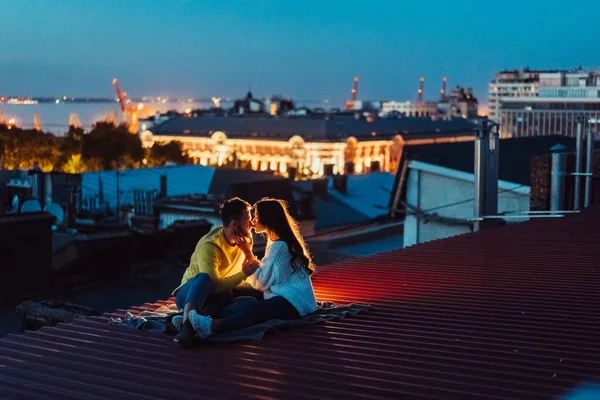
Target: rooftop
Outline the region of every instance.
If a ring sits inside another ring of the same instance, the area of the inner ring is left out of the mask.
[[[108,316],[122,316],[125,310],[0,339],[0,391],[9,398],[46,399],[131,399],[193,398],[320,399],[331,398],[428,399],[549,399],[563,394],[584,383],[600,381],[598,348],[600,301],[600,210],[599,206],[565,218],[547,218],[427,243],[402,250],[320,267],[313,282],[319,300],[371,303],[372,310],[362,315],[320,325],[297,328],[267,336],[263,341],[200,346],[196,349],[183,350],[174,345],[171,337],[107,325]],[[129,310],[155,309],[167,300]]]
[[[530,185],[531,165],[532,156],[551,153],[550,148],[558,143],[566,147],[565,151],[575,151],[575,139],[558,135],[552,136],[546,136],[515,138],[501,139],[499,154],[499,179],[523,185]],[[464,172],[473,173],[474,169],[474,142],[463,142],[440,143],[404,146],[403,157],[411,160],[420,161]]]
[[[178,196],[196,194],[210,194],[217,197],[227,197],[232,186],[244,184],[255,184],[259,182],[272,181],[287,182],[285,178],[266,172],[246,170],[239,170],[198,165],[177,166],[124,170],[120,170],[119,190],[122,194],[121,203],[126,199],[125,194],[132,190],[160,191],[160,177],[163,175],[167,177],[167,196]],[[83,172],[82,187],[83,197],[88,198],[97,196],[99,192],[99,182],[101,179],[105,201],[110,202],[113,207],[116,203],[116,191],[117,179],[116,171]]]
[[[452,134],[470,132],[475,128],[474,124],[462,118],[455,118],[451,120],[440,120],[436,121],[424,118],[381,119],[377,118],[372,122],[362,119],[356,119],[352,116],[343,115],[337,116],[332,114],[327,120],[323,114],[319,116],[278,118],[268,117],[177,117],[155,126],[150,129],[154,135],[208,137],[216,131],[222,131],[230,138],[242,138],[288,140],[297,134],[308,141],[344,141],[351,136],[368,140],[390,139],[397,134],[417,136],[427,134]]]

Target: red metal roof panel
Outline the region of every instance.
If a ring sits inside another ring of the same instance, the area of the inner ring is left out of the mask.
[[[566,218],[537,219],[521,224],[445,239],[400,250],[320,268],[313,281],[319,300],[371,303],[374,309],[361,315],[316,326],[306,326],[266,336],[265,340],[230,344],[208,344],[192,349],[179,349],[167,335],[137,331],[107,324],[109,315],[122,316],[125,310],[0,339],[0,397],[10,399],[162,399],[243,398],[256,399],[421,398],[444,399],[490,398],[495,399],[552,399],[581,383],[600,381],[600,356],[597,339],[600,335],[600,207]],[[131,312],[156,309],[172,300],[130,308]]]

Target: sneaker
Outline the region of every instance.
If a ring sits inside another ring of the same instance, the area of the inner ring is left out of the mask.
[[[182,324],[183,320],[183,316],[179,315],[177,315],[172,318],[171,322],[178,331],[181,331]]]
[[[211,335],[212,331],[212,317],[208,316],[199,315],[195,310],[191,310],[188,317],[191,325],[200,338],[206,338]]]
[[[192,343],[194,339],[195,335],[194,329],[189,319],[181,325],[180,332],[174,337],[174,342],[179,343],[183,347],[189,347]]]

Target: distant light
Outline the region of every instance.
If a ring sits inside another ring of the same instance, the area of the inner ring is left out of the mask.
[[[147,159],[144,158],[142,161],[142,162],[145,166],[147,163]]]
[[[144,104],[143,103],[139,103],[137,106],[138,111],[140,111],[144,108]]]
[[[60,99],[56,99],[55,103],[58,104],[60,103]]]
[[[191,108],[186,108],[185,111],[186,114],[190,114],[191,112]]]

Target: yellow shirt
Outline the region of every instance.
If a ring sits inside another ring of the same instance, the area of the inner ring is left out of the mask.
[[[207,234],[199,240],[191,257],[190,263],[183,276],[180,286],[174,290],[173,295],[188,281],[193,278],[199,273],[205,273],[209,275],[213,284],[213,288],[212,293],[220,293],[233,288],[237,286],[244,281],[247,277],[242,270],[242,265],[245,257],[242,251],[236,246],[232,246],[227,243],[223,234],[222,227],[218,227]]]

